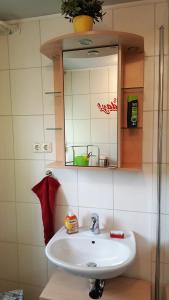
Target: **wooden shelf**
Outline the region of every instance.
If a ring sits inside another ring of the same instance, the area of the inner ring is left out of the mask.
[[[119,168],[115,166],[101,167],[93,166],[89,167],[75,166],[67,166],[63,164],[65,163],[56,161],[51,163],[47,166],[50,168],[65,169],[77,169],[90,170],[88,169],[95,170],[100,170],[98,171],[107,170],[113,170],[124,171],[128,172],[131,171],[140,172],[141,170],[141,168],[138,168],[136,164],[135,166],[134,164],[127,167],[128,166],[121,168]]]
[[[57,92],[55,91],[51,92],[53,91],[49,91],[44,93],[47,95],[53,95],[58,96],[62,95],[63,92]]]
[[[89,284],[88,279],[70,274],[61,270],[57,270],[52,276],[42,292],[40,296],[39,300],[62,300],[73,299],[83,300],[92,299],[88,296],[89,292]],[[143,280],[131,278],[123,277],[119,277],[107,280],[105,286],[103,294],[101,299],[104,300],[137,300],[152,300],[151,293],[151,282]]]
[[[124,169],[138,169],[142,170],[142,149],[143,127],[143,112],[144,78],[144,53],[136,53],[133,55],[123,52],[122,62],[123,74],[121,81],[121,91],[120,124],[120,167]],[[138,120],[136,128],[128,128],[127,125],[128,96],[138,96]]]
[[[78,33],[73,33],[61,36],[50,40],[43,44],[40,49],[41,53],[53,60],[54,59],[59,55],[60,55],[60,51],[64,50],[64,51],[88,48],[108,46],[112,45],[116,45],[126,47],[132,50],[133,53],[133,50],[131,49],[135,49],[139,52],[144,52],[144,38],[138,35],[125,32],[109,31],[88,31],[90,32]],[[92,45],[81,45],[80,41],[85,39],[89,39],[92,41]]]

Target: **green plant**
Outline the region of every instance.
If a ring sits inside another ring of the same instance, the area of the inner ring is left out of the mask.
[[[103,17],[105,14],[104,12],[103,14],[102,6],[104,2],[105,1],[95,0],[62,0],[61,11],[62,15],[64,15],[67,20],[68,18],[70,22],[72,22],[74,17],[81,15],[87,15],[92,17],[93,19],[94,24],[96,20],[97,23],[98,22],[101,20],[102,22]]]

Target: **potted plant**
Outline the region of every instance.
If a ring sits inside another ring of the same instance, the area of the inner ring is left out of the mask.
[[[68,18],[70,22],[73,22],[75,32],[83,32],[87,31],[92,30],[93,26],[93,23],[98,22],[103,19],[104,14],[102,8],[104,1],[96,0],[62,0],[61,10],[62,16],[63,14],[67,20]]]

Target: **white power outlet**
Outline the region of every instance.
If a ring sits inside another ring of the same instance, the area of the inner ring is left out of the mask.
[[[40,143],[36,143],[32,145],[33,151],[35,153],[41,153],[42,152],[41,148],[41,144]]]
[[[41,146],[41,148],[42,152],[49,153],[53,152],[52,151],[52,143],[43,143]]]

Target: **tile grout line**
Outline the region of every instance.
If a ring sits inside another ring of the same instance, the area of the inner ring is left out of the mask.
[[[15,216],[16,240],[17,258],[17,283],[19,280],[19,254],[18,239],[18,235],[19,233],[18,228],[17,211],[17,201],[16,184],[16,173],[15,156],[16,158],[15,151],[15,143],[14,126],[13,109],[12,96],[12,92],[11,87],[12,89],[11,80],[11,73],[9,70],[9,76],[10,92],[11,110],[12,128],[12,135],[13,141],[12,139],[13,145],[13,154],[14,172],[14,185],[15,201]],[[7,39],[8,43],[8,54],[9,68],[10,66],[10,51],[9,46],[10,48],[9,39],[10,38],[9,35]]]

